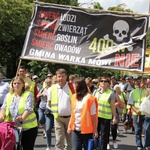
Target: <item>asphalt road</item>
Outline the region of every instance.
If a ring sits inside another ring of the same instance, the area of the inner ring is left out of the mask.
[[[136,150],[135,138],[134,134],[131,134],[131,129],[125,134],[123,134],[123,126],[121,122],[119,125],[119,130],[120,134],[119,132],[117,139],[118,146],[118,150]],[[46,139],[44,139],[42,134],[42,130],[40,127],[39,130],[35,145],[35,149],[33,150],[46,150]],[[54,131],[53,129],[52,138],[52,146],[51,150],[55,150],[55,146],[54,148],[55,142],[55,136]],[[110,146],[111,150],[113,150],[112,139],[112,137],[110,137]]]

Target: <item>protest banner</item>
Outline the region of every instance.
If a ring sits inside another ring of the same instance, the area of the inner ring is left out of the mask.
[[[88,12],[83,9],[78,8],[74,8],[66,6],[62,6],[49,4],[42,4],[36,3],[33,16],[31,22],[29,26],[24,45],[21,56],[21,59],[26,59],[58,63],[77,65],[94,67],[103,68],[132,71],[143,72],[144,68],[145,55],[146,47],[146,35],[148,27],[148,16],[145,15],[141,16],[129,14],[121,14],[113,12]]]

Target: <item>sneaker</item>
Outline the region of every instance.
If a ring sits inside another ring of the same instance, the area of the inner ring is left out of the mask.
[[[48,146],[46,149],[47,150],[51,150]]]
[[[46,134],[43,130],[43,137],[46,138]]]
[[[111,145],[107,144],[107,150],[110,150],[110,146]]]
[[[137,150],[142,150],[142,147],[137,147]]]
[[[117,134],[121,133],[119,132],[121,131],[117,130]]]
[[[46,138],[46,133],[42,136],[45,138]]]
[[[117,149],[118,147],[118,145],[115,141],[113,144],[114,149]]]
[[[145,150],[150,150],[150,147],[145,147]]]
[[[127,133],[127,130],[124,129],[122,133],[125,134]]]

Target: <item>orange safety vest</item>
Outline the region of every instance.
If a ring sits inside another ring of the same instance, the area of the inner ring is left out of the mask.
[[[90,110],[93,103],[97,104],[96,105],[96,125],[98,122],[98,102],[97,100],[93,95],[89,94],[87,98],[87,100],[83,106],[82,110],[81,111],[81,134],[86,134],[95,132],[94,131],[94,126],[92,120],[92,118],[90,114]],[[75,130],[75,111],[74,111],[76,107],[76,101],[79,101],[76,99],[76,95],[75,93],[72,97],[71,103],[72,107],[72,112],[70,120],[70,125],[69,125],[71,129],[71,130]]]

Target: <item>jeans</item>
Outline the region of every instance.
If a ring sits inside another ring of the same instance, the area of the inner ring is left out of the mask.
[[[80,134],[80,132],[78,131],[72,131],[72,150],[82,150],[82,144],[84,148],[84,150],[87,150],[88,148],[88,140],[91,139],[92,139],[92,135],[94,134],[90,133],[92,134]]]
[[[143,147],[142,140],[142,135],[141,137],[144,122],[144,116],[143,115],[137,116],[139,115],[134,115],[133,118],[134,125],[135,131],[135,138],[137,147]]]
[[[54,118],[53,114],[47,115],[44,114],[44,109],[39,108],[38,110],[39,118],[39,123],[42,124],[46,124],[46,139],[47,147],[51,147],[51,134],[54,122]]]
[[[145,133],[144,139],[145,143],[145,147],[150,147],[150,117],[146,117],[145,115],[144,124],[144,135]]]

